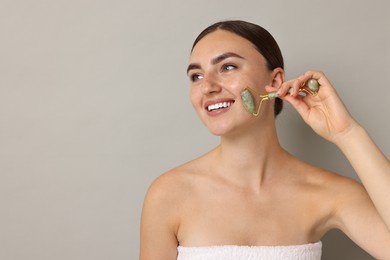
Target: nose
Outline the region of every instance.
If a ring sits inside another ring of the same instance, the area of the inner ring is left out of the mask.
[[[210,75],[208,75],[204,77],[201,87],[202,94],[207,95],[218,93],[222,90],[222,88],[217,79]]]

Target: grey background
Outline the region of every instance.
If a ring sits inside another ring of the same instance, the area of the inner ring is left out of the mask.
[[[390,1],[341,0],[260,1],[204,0],[194,1],[170,0],[160,1],[42,0],[28,1],[0,0],[0,259],[137,259],[139,252],[139,224],[143,198],[148,187],[158,175],[207,151],[218,143],[218,138],[210,135],[197,118],[189,102],[189,83],[185,73],[191,44],[198,33],[211,23],[226,19],[243,19],[265,26],[275,37],[285,55],[287,78],[295,77],[310,68],[324,71],[336,88],[355,118],[363,124],[387,156],[390,155],[389,89]],[[341,153],[333,146],[312,133],[288,104],[277,122],[281,142],[290,152],[309,162],[354,178],[355,174]],[[339,232],[333,231],[324,238],[323,259],[372,259]]]

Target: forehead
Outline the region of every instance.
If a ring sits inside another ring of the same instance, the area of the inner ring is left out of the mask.
[[[213,57],[222,54],[220,53],[231,52],[236,53],[246,58],[257,56],[263,57],[257,50],[255,46],[248,40],[238,35],[228,31],[224,30],[217,30],[210,33],[200,40],[195,46],[191,54],[190,59],[191,62],[196,62],[201,59],[208,58],[212,59]]]

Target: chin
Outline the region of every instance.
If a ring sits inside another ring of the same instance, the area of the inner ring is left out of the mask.
[[[231,134],[233,132],[233,128],[232,130],[231,127],[224,126],[218,125],[220,126],[210,127],[209,125],[208,129],[210,133],[216,136],[223,136]]]
[[[210,133],[216,136],[224,136],[235,135],[241,129],[245,128],[248,126],[249,122],[234,122],[230,120],[222,120],[218,121],[204,121],[204,125],[206,126]]]
[[[226,129],[222,128],[224,127],[218,126],[214,126],[206,125],[207,128],[212,135],[219,136],[224,135],[222,134],[226,133]]]
[[[211,131],[210,129],[210,133],[215,136],[219,136],[219,137],[223,135],[225,133],[217,131]]]

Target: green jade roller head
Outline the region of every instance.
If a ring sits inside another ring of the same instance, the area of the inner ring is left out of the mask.
[[[277,92],[271,92],[265,95],[259,95],[253,90],[248,87],[241,92],[241,95],[242,103],[245,109],[251,114],[257,117],[260,111],[261,105],[264,100],[271,100],[277,98],[278,96]],[[306,93],[308,93],[313,96],[317,95],[320,86],[317,80],[315,79],[309,79],[299,90],[300,95],[306,95]],[[256,101],[255,96],[259,96],[261,100],[258,106]]]

